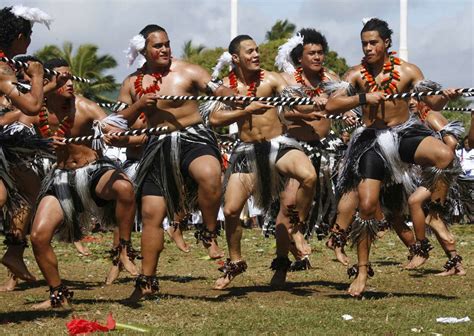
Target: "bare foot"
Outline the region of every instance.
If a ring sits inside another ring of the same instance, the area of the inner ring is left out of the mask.
[[[0,286],[0,292],[2,292],[13,291],[15,288],[18,282],[18,279],[10,272],[8,272],[8,277],[4,285]]]
[[[361,297],[361,296],[364,292],[366,286],[367,278],[367,274],[362,272],[360,272],[351,284],[348,290],[348,293],[353,297]]]
[[[409,270],[415,269],[424,264],[428,259],[426,256],[426,258],[422,256],[418,255],[414,255],[413,257],[408,264],[404,266],[404,269]]]
[[[155,291],[154,291],[149,288],[143,289],[145,288],[135,288],[131,295],[130,296],[127,300],[128,303],[136,303],[141,299],[148,296],[155,294]]]
[[[127,253],[127,249],[123,248],[120,253],[120,262],[118,263],[122,264],[123,268],[133,276],[137,276],[138,274],[138,270],[136,265],[130,258]]]
[[[60,306],[58,307],[52,307],[51,301],[50,299],[46,300],[41,303],[33,305],[32,308],[34,310],[46,310],[60,308],[67,310],[72,309],[72,307],[66,298],[63,298],[63,300]]]
[[[466,271],[465,270],[461,264],[459,264],[454,267],[448,270],[445,270],[442,272],[435,274],[435,276],[454,276],[452,275],[464,276],[466,275]]]
[[[24,246],[8,246],[7,250],[1,261],[4,266],[5,266],[18,278],[28,282],[33,282],[37,280],[28,270],[23,258]]]
[[[180,250],[186,253],[189,253],[190,251],[189,245],[185,242],[183,237],[182,232],[179,228],[169,227],[171,228],[168,228],[167,232],[172,240],[174,241],[179,250]]]
[[[137,277],[135,288],[131,295],[126,301],[130,304],[134,304],[138,302],[142,298],[156,294],[159,290],[159,285],[158,280],[156,276],[146,276],[142,274]]]
[[[79,253],[83,256],[90,256],[91,254],[90,250],[79,241],[75,241],[74,244],[75,247]]]
[[[297,231],[292,233],[292,237],[295,243],[297,249],[304,255],[308,255],[312,253],[311,247],[307,242],[303,234],[299,231]]]
[[[112,265],[112,266],[107,275],[105,283],[107,285],[111,285],[118,277],[122,269],[122,265],[120,262],[116,265]]]
[[[342,247],[335,247],[334,250],[336,258],[339,262],[346,266],[349,264],[349,259],[344,250]]]
[[[229,277],[225,276],[222,276],[218,278],[215,283],[213,289],[218,290],[222,290],[226,288],[231,282],[232,281]]]
[[[208,249],[208,254],[211,259],[218,259],[223,258],[225,254],[224,253],[219,247],[216,239],[211,239],[211,240],[210,244],[203,243],[204,247]]]

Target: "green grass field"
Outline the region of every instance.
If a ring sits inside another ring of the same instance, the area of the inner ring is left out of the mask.
[[[314,269],[289,274],[287,289],[278,291],[272,290],[268,284],[272,274],[268,267],[274,255],[274,240],[263,238],[258,230],[244,230],[243,251],[249,266],[248,271],[235,279],[228,290],[216,291],[211,289],[215,279],[219,276],[217,261],[207,260],[205,250],[199,245],[194,245],[190,254],[183,254],[168,240],[159,265],[160,295],[133,308],[125,305],[121,301],[130,294],[135,282],[123,272],[115,285],[104,287],[103,282],[110,263],[105,257],[105,251],[110,248],[111,235],[94,235],[97,241],[87,244],[94,254],[90,257],[79,257],[73,245],[56,244],[61,273],[65,283],[74,290],[73,311],[33,311],[30,306],[47,298],[47,287],[44,281],[33,284],[21,283],[14,292],[0,293],[0,334],[67,335],[66,323],[74,316],[105,323],[108,312],[112,312],[117,322],[148,328],[152,334],[217,334],[234,335],[249,334],[280,335],[289,334],[308,335],[404,335],[420,333],[428,335],[474,335],[474,322],[447,325],[435,322],[437,317],[474,317],[474,226],[454,226],[458,244],[458,250],[463,257],[468,273],[465,277],[438,278],[434,276],[447,260],[438,244],[432,240],[435,247],[428,262],[418,271],[401,271],[400,266],[406,262],[407,252],[394,233],[388,233],[373,249],[371,260],[375,271],[375,277],[369,280],[368,291],[362,300],[353,299],[345,293],[349,283],[346,273],[346,268],[334,260],[332,251],[325,248],[322,242],[312,241],[313,252],[311,259]],[[36,275],[40,275],[29,248],[27,255],[30,267]],[[185,233],[186,241],[194,244],[191,231]],[[354,319],[347,321],[342,319],[343,314],[350,314]],[[7,277],[5,268],[0,269],[0,279]],[[139,247],[139,235],[134,235],[134,246]],[[354,251],[348,250],[351,260],[355,260]],[[119,329],[115,334],[132,334]]]

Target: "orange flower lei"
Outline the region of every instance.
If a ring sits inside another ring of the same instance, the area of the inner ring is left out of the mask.
[[[235,71],[230,71],[229,76],[228,74],[230,84],[230,88],[234,90],[237,94],[238,92],[238,86],[237,77],[234,72]],[[257,96],[256,95],[257,85],[257,81],[253,82],[249,84],[247,92],[246,96],[253,97]],[[264,78],[264,71],[260,70],[259,76],[259,80],[258,81],[261,82]]]
[[[142,82],[145,74],[144,73],[144,65],[142,68],[138,69],[139,74],[137,76],[134,83],[135,93],[138,98],[139,98],[145,94],[150,93],[154,93],[160,91],[160,87],[157,82],[161,82],[163,75],[165,75],[170,71],[169,69],[164,72],[153,73],[149,75],[153,77],[154,77],[154,83],[146,88],[143,88]]]
[[[364,58],[361,63],[362,67],[360,71],[362,75],[362,79],[366,81],[369,88],[369,92],[382,91],[388,94],[393,94],[398,92],[395,82],[400,80],[400,75],[398,70],[395,70],[395,65],[399,65],[402,63],[398,57],[394,57],[395,52],[389,52],[389,61],[384,64],[383,69],[384,74],[389,74],[389,76],[384,78],[381,82],[381,84],[377,84],[374,78],[367,68],[368,65]]]
[[[305,92],[308,96],[312,98],[312,97],[321,95],[323,92],[323,88],[322,90],[319,84],[316,88],[313,88],[311,84],[308,85],[304,79],[302,75],[303,73],[303,69],[302,67],[298,67],[295,71],[294,73],[294,77],[297,83],[301,84]],[[319,73],[320,79],[320,83],[328,79],[325,75],[324,68],[322,68]]]
[[[71,129],[73,125],[68,116],[66,116],[61,120],[57,129],[53,132],[50,127],[48,117],[48,113],[45,106],[43,106],[39,113],[39,129],[42,137],[46,138],[56,136],[64,137],[67,132]]]

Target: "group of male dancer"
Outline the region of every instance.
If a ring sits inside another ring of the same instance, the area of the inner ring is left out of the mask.
[[[204,225],[196,234],[213,260],[224,256],[217,243],[219,232],[217,217],[222,204],[229,255],[220,270],[222,274],[216,281],[214,289],[223,289],[248,268],[241,249],[242,228],[239,216],[248,198],[253,195],[256,205],[266,213],[275,208],[276,257],[272,262],[272,286],[283,287],[291,264],[288,255],[290,250],[306,269],[311,248],[306,238],[314,229],[312,216],[320,191],[317,187],[324,141],[331,129],[330,116],[342,114],[349,122],[359,124],[339,165],[336,192],[339,202],[327,245],[334,250],[338,261],[348,265],[344,247],[349,238],[357,248],[358,262],[347,271],[356,278],[349,287],[350,296],[359,296],[364,292],[368,276],[374,275],[369,260],[370,245],[391,225],[411,252],[408,268],[416,268],[425,262],[432,247],[425,236],[425,223],[430,223],[449,259],[442,275],[465,275],[453,236],[447,228],[449,189],[459,172],[453,153],[453,137],[461,136],[462,128],[446,121],[437,111],[460,93],[453,89],[444,89],[442,95],[424,97],[409,104],[405,99],[386,100],[386,94],[414,91],[419,92],[440,89],[436,83],[426,80],[418,67],[396,57],[389,51],[392,32],[385,21],[374,18],[365,23],[360,35],[364,57],[362,62],[349,70],[342,80],[323,64],[329,46],[325,37],[314,29],[303,29],[280,48],[276,63],[283,73],[261,69],[258,45],[249,35],[239,35],[233,39],[219,61],[212,76],[200,66],[173,58],[168,33],[159,25],[147,25],[130,42],[129,63],[141,54],[145,62],[123,81],[118,99],[124,107],[109,116],[94,102],[74,92],[70,65],[63,59],[53,59],[42,64],[33,58],[27,59],[28,67],[20,71],[4,61],[0,62],[0,99],[4,110],[0,175],[0,200],[7,218],[4,227],[8,249],[2,261],[12,274],[10,280],[35,281],[22,259],[28,233],[37,263],[50,288],[50,298],[34,308],[45,309],[68,305],[73,293],[62,283],[55,254],[51,242],[54,236],[66,242],[77,242],[89,231],[92,215],[105,227],[114,228],[113,264],[106,281],[111,284],[122,267],[137,277],[134,290],[129,299],[134,302],[158,291],[157,266],[164,244],[163,220],[178,224],[197,208],[201,211]],[[21,6],[2,8],[0,18],[5,23],[0,30],[0,56],[10,58],[27,52],[34,22],[51,23],[48,14]],[[197,100],[162,100],[159,96],[196,96],[202,93],[221,96],[264,97],[310,97],[312,105],[277,106],[269,102],[248,102],[242,99],[199,105]],[[225,126],[237,122],[238,132],[223,179],[221,153],[213,127]],[[127,147],[131,160],[123,167],[103,155],[104,145]],[[138,254],[131,244],[131,233],[137,212],[141,224],[141,270],[133,263]],[[163,134],[121,137],[110,133],[121,129],[165,127]],[[404,223],[404,210],[409,208],[415,228],[414,234]],[[65,143],[64,138],[96,135],[93,141]],[[227,65],[231,66],[228,75],[221,80],[218,73]],[[44,67],[56,72],[45,76]]]

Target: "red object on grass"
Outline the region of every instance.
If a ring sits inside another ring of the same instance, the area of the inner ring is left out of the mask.
[[[68,329],[70,335],[86,334],[98,331],[99,332],[107,332],[111,330],[114,330],[116,326],[116,323],[110,312],[107,318],[107,323],[105,326],[98,323],[94,321],[90,321],[83,319],[74,318],[69,322],[66,325]]]

